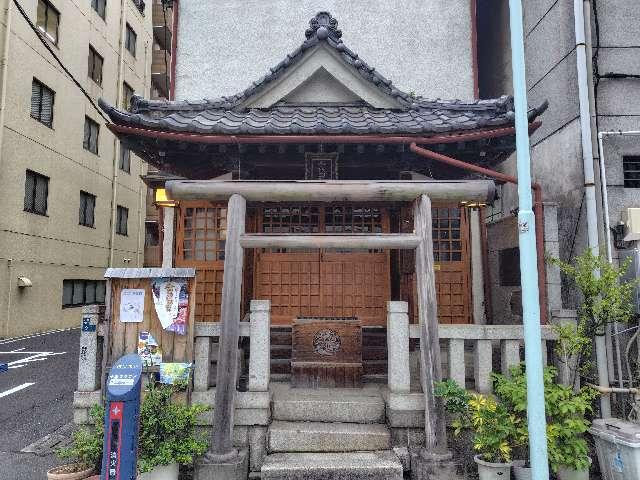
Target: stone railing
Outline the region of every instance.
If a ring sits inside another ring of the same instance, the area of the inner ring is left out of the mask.
[[[490,393],[492,389],[491,375],[493,371],[494,348],[499,349],[500,371],[506,373],[509,367],[521,362],[521,349],[524,343],[523,325],[443,325],[439,325],[439,339],[443,348],[442,369],[444,377],[453,379],[461,386],[467,385],[467,352],[473,356],[473,376],[474,390],[480,393]],[[409,325],[406,302],[388,302],[388,319],[387,332],[388,354],[388,381],[390,393],[405,393],[410,391],[410,376],[409,345],[410,339],[420,339],[420,325]],[[555,340],[555,336],[548,326],[541,326],[543,358],[546,365],[547,342]]]

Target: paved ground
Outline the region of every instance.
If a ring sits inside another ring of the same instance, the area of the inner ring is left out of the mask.
[[[53,453],[46,452],[42,455],[20,452],[26,447],[48,435],[57,432],[67,433],[67,426],[72,420],[72,400],[77,381],[79,328],[17,339],[0,340],[0,363],[9,363],[9,370],[0,374],[0,478],[15,480],[38,480],[46,478],[46,470],[60,462]]]

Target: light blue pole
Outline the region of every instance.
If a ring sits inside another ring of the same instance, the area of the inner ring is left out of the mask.
[[[523,17],[521,0],[509,0],[513,82],[514,93],[519,207],[518,219],[523,317],[525,342],[525,357],[527,384],[527,409],[530,450],[530,462],[532,470],[532,480],[549,480],[549,473],[547,449],[542,354],[541,345],[540,313],[535,233],[535,221],[532,205],[530,162],[530,151],[528,125],[523,26]]]

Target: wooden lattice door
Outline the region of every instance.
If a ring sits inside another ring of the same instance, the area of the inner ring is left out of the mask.
[[[290,324],[297,316],[357,316],[364,325],[383,325],[385,321],[385,302],[390,299],[389,268],[389,252],[380,251],[360,252],[350,251],[298,250],[271,249],[260,251],[256,257],[255,278],[255,298],[270,299],[272,303],[272,324]],[[347,205],[306,205],[265,206],[259,215],[258,228],[263,233],[307,234],[316,233],[361,233],[388,232],[389,225],[387,212],[384,208]]]
[[[183,202],[179,207],[176,229],[176,250],[175,263],[176,267],[191,267],[196,268],[196,302],[195,321],[200,322],[220,321],[220,311],[224,265],[224,257],[226,237],[226,205],[207,202]]]
[[[469,230],[467,209],[456,206],[441,205],[432,207],[432,225],[434,261],[439,323],[450,324],[471,324],[471,304]],[[415,257],[413,251],[403,251],[400,257],[400,273],[401,277],[400,294],[402,299],[409,302],[409,312],[412,322],[418,323],[418,308],[415,278]],[[413,218],[411,208],[406,206],[401,213],[400,228],[403,233],[413,231]]]

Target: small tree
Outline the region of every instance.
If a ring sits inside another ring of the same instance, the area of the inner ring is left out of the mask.
[[[557,325],[553,327],[559,338],[555,348],[560,360],[572,370],[574,383],[577,375],[588,376],[592,369],[590,361],[592,353],[592,340],[597,336],[604,335],[607,325],[614,323],[628,323],[634,316],[633,293],[638,281],[624,281],[623,278],[629,266],[629,260],[617,268],[601,255],[594,255],[590,248],[574,259],[573,264],[556,258],[550,258],[548,262],[559,267],[562,273],[572,280],[584,298],[577,311],[578,317],[577,325]]]

